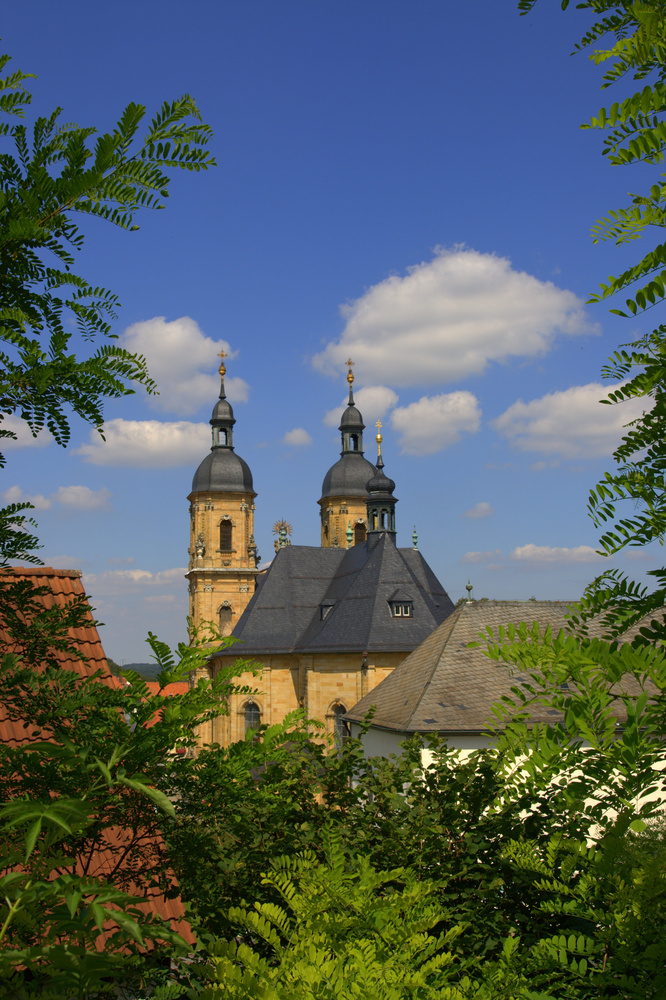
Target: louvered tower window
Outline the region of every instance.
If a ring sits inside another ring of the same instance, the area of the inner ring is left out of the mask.
[[[232,525],[231,521],[225,520],[220,523],[220,550],[223,552],[232,552]]]

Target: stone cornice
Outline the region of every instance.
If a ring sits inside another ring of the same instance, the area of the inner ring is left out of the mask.
[[[208,568],[204,567],[195,567],[188,570],[185,576],[209,574],[216,575],[256,575],[264,571],[260,567],[212,567]]]

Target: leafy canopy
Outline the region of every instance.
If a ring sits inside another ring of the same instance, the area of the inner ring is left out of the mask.
[[[93,216],[129,231],[139,228],[134,221],[140,209],[163,209],[173,168],[199,172],[216,164],[206,147],[212,133],[189,94],[165,104],[146,126],[144,106],[130,103],[112,130],[101,135],[94,127],[62,122],[60,107],[43,117],[37,117],[30,128],[23,122],[32,97],[26,85],[32,75],[15,70],[0,78],[0,136],[4,140],[0,160],[0,419],[0,438],[16,438],[16,432],[6,419],[11,414],[26,422],[33,436],[46,427],[60,446],[69,443],[71,413],[101,431],[104,400],[134,393],[136,384],[155,392],[144,358],[114,345],[110,322],[117,316],[118,296],[73,271],[77,254],[85,243],[78,216]],[[5,565],[8,559],[36,560],[30,553],[36,543],[29,529],[21,526],[21,513],[27,506],[13,504],[0,513],[0,553]],[[0,56],[0,73],[8,66],[9,56]]]

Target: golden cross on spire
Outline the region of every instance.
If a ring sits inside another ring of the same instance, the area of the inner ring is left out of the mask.
[[[378,419],[375,425],[379,431],[376,436],[376,440],[378,447],[378,457],[381,456],[381,444],[383,439],[380,430],[382,426],[382,422]]]
[[[226,368],[224,362],[224,358],[228,356],[227,352],[221,350],[217,355],[221,360],[219,368],[219,373],[222,377],[226,372]]]
[[[348,367],[349,371],[348,372],[347,379],[351,386],[354,380],[354,376],[352,371],[352,367],[355,363],[349,357],[345,363]]]

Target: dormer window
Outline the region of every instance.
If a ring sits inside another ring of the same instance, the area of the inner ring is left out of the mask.
[[[413,618],[414,612],[412,596],[407,592],[401,589],[397,589],[390,597],[388,601],[392,618]]]
[[[334,607],[334,601],[324,601],[320,606],[320,620],[325,620],[329,615],[332,611]]]

